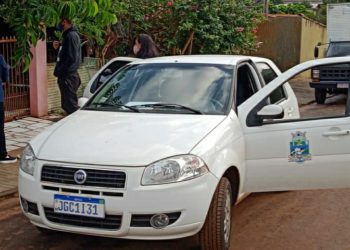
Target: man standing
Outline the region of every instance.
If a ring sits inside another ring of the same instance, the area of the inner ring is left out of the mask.
[[[5,136],[4,127],[4,96],[3,83],[7,81],[9,76],[9,73],[8,66],[5,61],[2,55],[0,53],[0,163],[12,163],[17,161],[17,159],[8,155],[6,148]]]
[[[71,20],[63,18],[59,26],[63,31],[61,47],[59,42],[55,41],[53,44],[54,48],[59,50],[56,66],[54,71],[54,75],[58,78],[58,83],[61,95],[61,105],[62,109],[66,111],[67,114],[70,114],[74,112],[79,108],[78,105],[77,91],[81,83],[80,78],[78,73],[78,69],[80,65],[81,59],[81,55],[80,38],[76,28],[73,25]]]

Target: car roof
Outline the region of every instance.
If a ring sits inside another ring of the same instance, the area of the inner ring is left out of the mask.
[[[117,61],[121,61],[132,62],[141,60],[141,59],[133,57],[116,57],[111,59],[110,58],[109,62]]]
[[[272,62],[268,59],[260,57],[249,56],[237,55],[184,55],[182,56],[170,56],[158,57],[141,60],[134,61],[130,64],[137,64],[160,63],[194,63],[213,64],[232,65],[236,65],[243,61],[247,61],[251,60],[254,62],[264,62],[268,63]]]

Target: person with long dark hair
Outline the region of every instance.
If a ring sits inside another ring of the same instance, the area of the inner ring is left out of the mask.
[[[134,40],[133,51],[136,57],[139,58],[144,59],[148,58],[157,57],[159,54],[155,44],[153,40],[149,35],[145,34],[139,34]]]

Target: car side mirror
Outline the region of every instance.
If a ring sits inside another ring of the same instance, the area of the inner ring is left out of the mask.
[[[79,107],[83,107],[87,102],[89,99],[85,97],[82,97],[78,99],[78,105]]]
[[[269,105],[265,106],[261,109],[261,110],[257,112],[257,116],[262,119],[282,119],[284,116],[284,111],[282,107],[278,105],[274,104]]]
[[[319,54],[319,48],[316,46],[314,49],[314,57],[317,58],[318,58]]]

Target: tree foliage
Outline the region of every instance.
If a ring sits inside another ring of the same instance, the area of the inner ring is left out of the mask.
[[[89,45],[94,48],[96,55],[103,58],[111,51],[116,51],[113,55],[124,55],[131,46],[133,37],[140,33],[150,34],[155,40],[162,55],[177,54],[204,53],[230,54],[235,53],[243,53],[256,49],[256,27],[263,18],[261,6],[254,0],[138,0],[119,1],[111,0],[4,0],[0,7],[0,14],[10,25],[16,35],[18,43],[18,48],[15,54],[16,63],[24,62],[27,70],[32,56],[30,52],[31,45],[35,46],[38,40],[45,38],[45,27],[55,27],[59,22],[61,16],[72,19],[79,30],[89,41]]]
[[[285,4],[277,5],[271,5],[270,8],[270,13],[275,14],[297,14],[312,15],[313,13],[313,9],[312,11],[311,7],[304,3],[296,3],[292,4],[288,4],[284,5]]]
[[[30,51],[31,45],[36,46],[38,40],[45,40],[45,28],[56,26],[59,22],[61,17],[65,17],[74,21],[79,26],[81,33],[87,37],[101,42],[104,34],[103,28],[118,21],[116,15],[112,10],[112,0],[72,0],[68,1],[54,0],[4,0],[0,7],[0,16],[8,23],[16,35],[17,43],[17,48],[14,56],[15,64],[24,63],[26,71],[28,70],[32,55]]]
[[[127,7],[126,15],[119,15],[120,19],[115,28],[119,42],[117,48],[119,54],[123,54],[126,48],[130,47],[133,37],[140,33],[145,33],[150,34],[154,39],[162,55],[177,54],[202,53],[210,53],[227,54],[247,52],[256,48],[255,34],[257,26],[263,18],[262,13],[261,6],[256,4],[254,0],[242,0],[238,1],[230,0],[184,0],[180,1],[166,0],[129,0]]]
[[[256,49],[256,41],[255,36],[257,26],[263,18],[261,6],[256,4],[254,0],[244,0],[240,1],[226,0],[217,0],[213,1],[205,0],[184,0],[180,1],[162,0],[130,0],[127,2],[119,2],[118,7],[118,22],[109,29],[108,28],[104,43],[101,43],[102,47],[96,50],[96,44],[91,45],[95,48],[95,55],[103,59],[122,55],[131,54],[133,39],[138,33],[146,33],[151,35],[154,39],[162,55],[178,54],[205,53],[230,54],[235,53],[243,53]]]

